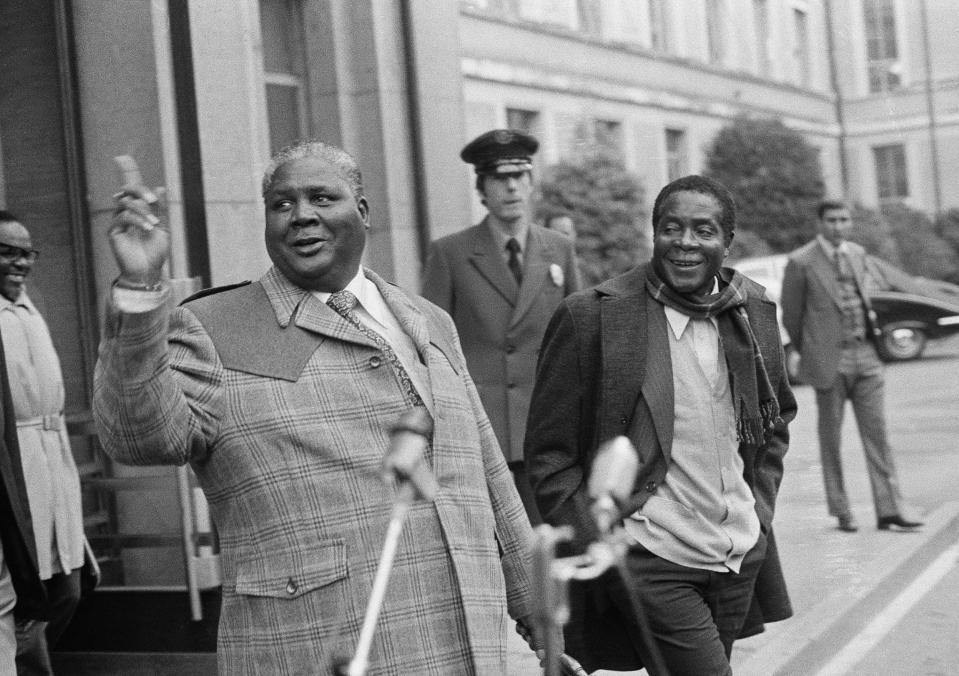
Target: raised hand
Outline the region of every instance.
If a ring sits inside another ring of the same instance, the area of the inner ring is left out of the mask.
[[[168,227],[155,214],[152,206],[158,202],[156,195],[142,183],[138,169],[131,158],[125,157],[116,159],[122,173],[123,189],[114,196],[116,207],[108,235],[111,247],[120,270],[119,285],[134,288],[152,287],[160,280],[163,266],[169,255],[170,239]]]

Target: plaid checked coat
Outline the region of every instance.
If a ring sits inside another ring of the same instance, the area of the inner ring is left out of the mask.
[[[257,283],[203,297],[175,310],[170,319],[164,309],[128,315],[110,307],[96,371],[94,410],[103,447],[115,460],[132,464],[192,464],[208,499],[222,544],[223,598],[218,640],[219,669],[226,674],[328,674],[333,658],[350,658],[357,640],[396,491],[382,482],[379,464],[389,445],[388,428],[407,407],[393,376],[372,341],[304,289],[292,285],[274,267]],[[409,296],[366,271],[428,365],[435,427],[430,462],[441,489],[434,504],[416,503],[406,523],[373,645],[369,674],[505,674],[507,611],[516,619],[531,612],[529,568],[532,534],[501,452],[467,370],[451,318],[427,302]]]

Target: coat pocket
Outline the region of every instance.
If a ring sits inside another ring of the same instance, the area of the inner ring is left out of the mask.
[[[242,595],[280,599],[295,599],[347,577],[346,546],[342,540],[328,540],[318,545],[293,554],[272,556],[240,563],[237,568],[236,593]]]

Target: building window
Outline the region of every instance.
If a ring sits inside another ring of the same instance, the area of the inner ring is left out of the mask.
[[[896,200],[908,197],[909,192],[904,145],[899,144],[873,147],[879,199],[883,201],[888,200]]]
[[[578,0],[517,0],[520,18],[538,23],[556,26],[577,31],[580,27],[580,10]]]
[[[611,2],[597,3],[592,0],[580,1],[581,8],[588,3],[591,7],[596,5],[596,13],[601,29],[600,34],[603,39],[609,42],[642,46],[648,46],[647,28],[643,13],[646,8],[637,2]]]
[[[670,36],[666,0],[649,0],[650,47],[655,50],[666,52],[670,51]]]
[[[725,57],[724,32],[724,19],[723,4],[722,0],[706,0],[706,22],[708,55],[709,63],[716,64],[722,64]]]
[[[592,130],[593,142],[597,147],[605,149],[618,156],[623,157],[623,145],[622,124],[617,121],[595,119],[592,123]]]
[[[804,87],[808,87],[810,83],[810,74],[811,66],[810,62],[808,20],[807,12],[799,9],[793,9],[794,29],[794,58],[796,81]]]
[[[501,14],[518,15],[518,0],[461,0],[463,7],[493,13]]]
[[[762,76],[768,77],[771,73],[771,62],[769,50],[769,13],[768,0],[753,0],[753,17],[756,41],[756,48],[758,73]]]
[[[506,120],[508,128],[523,131],[534,135],[538,134],[540,112],[513,108],[506,108]]]
[[[308,136],[306,89],[305,44],[299,0],[259,0],[260,15],[270,148],[271,154],[297,140]]]
[[[869,91],[874,93],[894,90],[900,88],[901,80],[899,67],[894,5],[893,0],[864,0],[863,4],[868,66]]]
[[[667,166],[667,180],[672,181],[688,174],[688,154],[686,133],[684,130],[672,129],[665,129],[665,135]]]
[[[604,13],[603,0],[579,0],[578,5],[578,10],[580,27],[583,32],[591,36],[604,37]]]

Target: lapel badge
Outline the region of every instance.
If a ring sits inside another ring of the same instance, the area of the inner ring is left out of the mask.
[[[563,288],[565,279],[563,270],[557,263],[552,263],[549,268],[550,277],[555,286]]]

